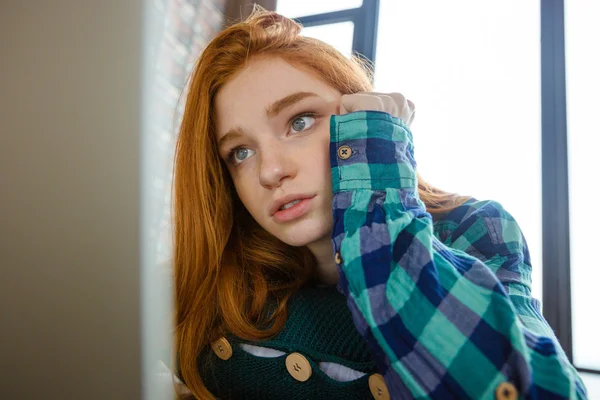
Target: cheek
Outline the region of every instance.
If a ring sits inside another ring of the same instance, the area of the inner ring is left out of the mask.
[[[255,188],[254,189],[254,196],[253,193],[253,189],[252,185],[248,184],[248,179],[235,179],[234,184],[237,194],[240,199],[242,203],[251,214],[253,214],[254,208],[257,202]]]
[[[329,152],[330,144],[329,130],[328,128],[324,135],[321,136],[320,141],[319,147],[317,150],[317,154],[315,158],[319,160],[318,165],[321,175],[325,177],[328,182],[331,182],[331,171],[330,156]]]
[[[268,199],[265,199],[265,194],[258,180],[255,176],[245,176],[245,177],[234,182],[237,194],[240,200],[252,218],[260,225],[266,228],[264,224],[268,221],[268,214],[266,206]]]

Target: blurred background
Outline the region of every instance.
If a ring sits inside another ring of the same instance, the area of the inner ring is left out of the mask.
[[[1,399],[171,399],[170,364],[171,305],[169,260],[171,255],[170,198],[173,152],[189,72],[207,42],[229,22],[247,16],[253,7],[247,0],[130,0],[29,2],[6,0],[0,1],[0,224],[2,348],[0,390]],[[600,3],[583,0],[507,0],[500,2],[473,0],[267,0],[256,3],[302,22],[305,34],[330,43],[347,56],[357,52],[375,62],[375,91],[403,93],[416,104],[415,154],[422,177],[444,190],[500,201],[518,220],[531,249],[534,297],[543,300],[543,311],[566,352],[583,375],[591,398],[600,399],[600,329],[595,297],[600,268],[595,248],[600,216],[594,211],[599,171],[595,150],[600,147],[600,128],[594,123],[600,89],[600,25]]]

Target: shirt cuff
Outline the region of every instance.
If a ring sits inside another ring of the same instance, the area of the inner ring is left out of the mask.
[[[346,190],[364,189],[373,190],[384,190],[389,188],[417,190],[416,167],[412,134],[405,122],[387,113],[375,111],[361,111],[342,115],[332,115],[330,122],[330,157],[332,176],[332,188],[334,194]]]

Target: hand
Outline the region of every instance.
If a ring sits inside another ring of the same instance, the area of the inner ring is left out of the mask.
[[[340,115],[358,111],[367,111],[367,110],[384,112],[403,120],[406,125],[410,127],[415,116],[415,107],[413,102],[405,98],[405,96],[399,93],[388,93],[361,92],[353,94],[341,96],[340,109]]]

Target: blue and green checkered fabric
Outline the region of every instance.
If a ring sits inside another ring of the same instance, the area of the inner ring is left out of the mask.
[[[332,235],[333,250],[341,255],[339,291],[346,296],[354,323],[376,358],[379,371],[383,374],[392,398],[471,399],[492,399],[498,384],[509,381],[516,387],[522,399],[547,399],[586,398],[585,388],[576,370],[569,362],[551,329],[541,314],[539,302],[531,297],[531,265],[526,241],[516,221],[498,202],[471,200],[434,223],[418,195],[412,134],[402,120],[381,112],[365,111],[330,117],[330,155],[332,171],[334,229]],[[337,156],[342,145],[350,148],[344,157]]]

